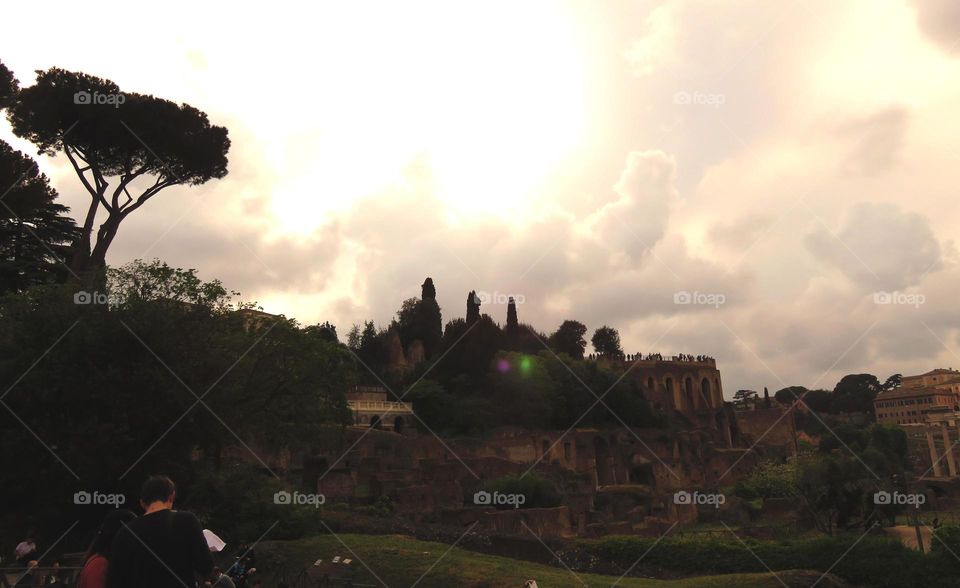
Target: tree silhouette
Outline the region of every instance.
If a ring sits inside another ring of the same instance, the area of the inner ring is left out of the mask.
[[[410,345],[418,339],[423,345],[424,351],[427,358],[432,357],[439,348],[443,333],[442,317],[440,308],[434,297],[426,297],[419,300],[415,298],[409,298],[403,302],[400,309],[397,313],[396,324],[404,349],[408,350]],[[429,293],[433,288],[431,282],[429,290],[425,282],[424,287],[424,294]]]
[[[508,301],[507,313],[506,328],[508,332],[514,331],[519,327],[516,303],[513,297],[510,297]]]
[[[226,128],[210,125],[206,114],[191,106],[137,93],[124,93],[111,81],[82,73],[53,68],[38,72],[36,84],[20,90],[14,105],[7,112],[14,134],[33,142],[45,156],[64,152],[91,199],[83,220],[80,238],[72,254],[71,268],[85,279],[102,274],[105,267],[105,256],[123,220],[165,188],[176,185],[198,185],[226,175],[229,141]],[[94,224],[101,207],[106,213],[106,218],[94,235]],[[108,178],[116,178],[112,186]]]
[[[620,339],[618,331],[614,328],[605,325],[598,328],[594,333],[591,342],[596,352],[602,355],[622,355],[622,351],[620,343]]]
[[[889,376],[882,385],[882,391],[887,391],[901,387],[902,381],[902,374],[894,374]]]
[[[800,386],[791,386],[778,390],[774,395],[774,399],[779,403],[787,405],[791,404],[802,397],[807,392],[807,388]]]
[[[12,72],[0,61],[0,109],[8,108],[13,105],[14,101],[19,90],[19,86],[18,81]]]
[[[871,412],[873,408],[873,400],[883,387],[878,379],[872,374],[848,374],[837,383],[834,389],[834,398],[830,408],[832,412]]]
[[[565,353],[576,359],[582,359],[587,344],[584,336],[587,331],[587,327],[578,321],[572,320],[565,320],[560,326],[557,331],[550,335],[548,343],[551,348],[557,353]]]
[[[422,291],[421,298],[424,299],[436,299],[436,290],[432,278],[427,277],[421,287]]]
[[[21,292],[32,285],[65,281],[68,273],[65,263],[71,245],[79,237],[79,231],[73,219],[67,216],[68,208],[55,202],[58,193],[49,185],[47,177],[39,172],[37,164],[31,159],[0,140],[0,185],[6,190],[0,208],[0,292]]]
[[[481,301],[474,290],[468,293],[467,299],[466,322],[469,324],[480,319],[480,311]]]

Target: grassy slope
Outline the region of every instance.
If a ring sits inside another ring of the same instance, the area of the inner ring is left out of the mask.
[[[264,572],[264,586],[275,586],[276,571],[282,568],[291,576],[320,557],[328,562],[335,555],[354,559],[354,584],[386,585],[392,588],[412,586],[419,579],[417,586],[425,588],[520,588],[526,579],[535,578],[541,588],[596,586],[611,586],[618,578],[578,573],[577,577],[563,569],[523,561],[477,553],[438,543],[426,542],[395,535],[368,535],[342,534],[337,537],[326,535],[302,540],[265,542],[258,546],[258,565]],[[625,588],[690,588],[695,587],[766,588],[782,587],[781,581],[769,574],[736,574],[672,580],[654,580],[624,578],[616,585]],[[779,572],[778,576],[789,585],[809,586],[820,574],[810,577],[810,572]],[[829,581],[818,585],[830,585]]]

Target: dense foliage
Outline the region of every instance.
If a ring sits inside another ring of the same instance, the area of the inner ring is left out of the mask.
[[[779,571],[797,569],[828,571],[856,585],[880,588],[909,586],[946,587],[955,585],[954,571],[958,566],[954,557],[942,549],[926,556],[904,546],[898,540],[850,532],[840,536],[786,541],[759,541],[747,538],[740,540],[731,535],[716,537],[665,538],[617,537],[577,541],[575,548],[559,554],[568,562],[595,561],[599,567],[594,570],[612,573],[625,571],[642,557],[642,561],[632,572],[633,576],[667,571],[696,574]]]
[[[415,403],[419,415],[434,431],[452,434],[479,433],[494,427],[508,425],[537,429],[564,429],[574,426],[622,426],[651,427],[665,425],[665,417],[653,411],[636,382],[593,362],[574,361],[546,350],[535,354],[497,352],[483,377],[475,379],[465,375],[446,378],[419,380],[406,398]]]
[[[32,521],[44,529],[68,516],[90,522],[101,515],[95,508],[73,506],[74,491],[122,492],[131,497],[149,473],[166,472],[187,488],[201,463],[217,469],[226,458],[225,447],[248,448],[239,459],[263,466],[281,449],[303,450],[324,423],[349,423],[344,394],[356,370],[348,350],[287,319],[261,320],[236,308],[231,295],[216,282],[200,281],[194,271],[171,268],[159,262],[138,263],[110,272],[108,299],[66,286],[40,287],[0,298],[0,381],[11,383],[2,401],[9,408],[0,415],[0,443],[8,472],[16,472],[17,483],[0,486],[0,501],[18,507],[11,516],[19,529]]]
[[[56,201],[57,193],[50,185],[46,176],[39,171],[37,163],[5,142],[0,141],[0,235],[0,292],[21,292],[34,285],[64,282],[69,276],[66,264],[70,248],[79,236],[79,229],[68,215],[69,209]]]
[[[91,200],[80,225],[80,236],[72,250],[71,268],[89,285],[100,282],[105,268],[106,253],[125,219],[164,189],[177,185],[199,185],[227,174],[227,154],[230,144],[226,128],[211,125],[206,114],[192,106],[133,92],[124,92],[112,81],[79,72],[51,68],[38,72],[35,85],[19,89],[8,102],[7,116],[14,134],[33,143],[43,155],[65,154]],[[105,213],[104,221],[95,227],[99,213]],[[0,71],[0,86],[6,77]]]
[[[873,401],[879,393],[893,389],[899,386],[902,378],[900,374],[893,374],[882,384],[875,375],[868,374],[850,374],[843,377],[836,385],[832,391],[819,389],[810,390],[801,386],[790,386],[775,392],[774,397],[780,404],[790,404],[801,399],[810,409],[820,414],[863,413],[873,414]]]
[[[748,476],[736,483],[734,493],[739,497],[749,501],[772,498],[789,498],[795,501],[802,516],[823,533],[832,534],[846,530],[862,529],[876,522],[891,521],[908,507],[889,504],[880,506],[874,502],[874,493],[881,491],[906,493],[907,437],[901,428],[884,425],[873,425],[867,428],[841,425],[822,438],[816,452],[803,454],[783,463],[766,462],[761,464]]]

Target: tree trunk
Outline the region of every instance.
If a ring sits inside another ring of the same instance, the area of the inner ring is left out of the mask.
[[[104,271],[106,266],[105,257],[108,249],[116,235],[122,218],[120,214],[112,213],[101,226],[98,232],[96,244],[89,256],[89,268]]]
[[[92,195],[91,202],[81,228],[81,233],[80,237],[73,247],[71,254],[70,268],[73,273],[80,278],[81,282],[86,283],[85,277],[90,263],[91,247],[93,227],[100,202],[98,198]]]

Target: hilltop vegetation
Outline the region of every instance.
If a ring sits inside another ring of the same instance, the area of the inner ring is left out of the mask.
[[[704,576],[673,580],[655,580],[567,571],[563,568],[477,553],[439,543],[425,542],[406,537],[343,534],[337,536],[325,535],[292,542],[265,542],[257,550],[270,570],[285,570],[288,582],[318,559],[329,560],[336,555],[352,559],[354,584],[402,586],[416,585],[426,588],[447,588],[454,586],[465,588],[516,588],[532,577],[544,588],[618,585],[625,588],[690,588],[706,586],[718,588],[782,588],[781,580],[792,586],[810,586],[821,573],[788,571],[779,573],[779,579],[768,573],[733,574],[717,576]],[[829,575],[817,585],[827,588],[838,586]],[[279,578],[271,574],[264,585],[272,585]]]

